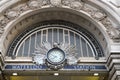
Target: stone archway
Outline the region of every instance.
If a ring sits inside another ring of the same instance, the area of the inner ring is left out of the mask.
[[[113,69],[112,65],[117,62],[115,62],[111,60],[115,58],[113,57],[109,57],[115,52],[118,56],[119,50],[120,35],[119,26],[119,22],[117,18],[116,18],[117,16],[112,10],[110,11],[108,11],[102,7],[104,6],[102,5],[106,6],[97,0],[95,4],[94,2],[88,0],[84,1],[85,0],[80,1],[76,1],[72,0],[71,1],[67,0],[45,0],[41,1],[37,0],[32,0],[18,1],[20,0],[14,2],[14,0],[4,3],[7,5],[2,5],[1,9],[0,24],[0,33],[1,38],[0,39],[0,43],[2,43],[0,46],[0,50],[4,57],[6,52],[6,51],[8,48],[13,39],[21,32],[26,28],[30,26],[31,25],[37,23],[34,21],[41,21],[55,19],[59,19],[71,21],[71,22],[76,23],[82,26],[88,30],[90,31],[94,31],[92,32],[93,34],[95,33],[96,38],[99,39],[100,42],[102,46],[105,50],[103,51],[105,52],[107,57],[108,57],[108,67]],[[115,14],[115,18],[114,16],[113,14]],[[113,73],[111,72],[111,74],[115,74]],[[112,53],[111,54],[111,55],[108,54]],[[42,17],[40,18],[37,17]],[[71,19],[72,17],[72,21]],[[90,29],[89,27],[90,25]],[[111,12],[112,11],[112,14]],[[66,16],[63,16],[64,15]],[[82,23],[79,23],[80,22]]]
[[[84,23],[90,25],[89,23],[85,23],[87,22],[87,20],[94,24],[98,29],[98,32],[95,33],[99,33],[96,37],[99,36],[100,38],[99,34],[103,33],[101,34],[103,35],[100,41],[104,40],[104,39],[109,42],[104,42],[107,44],[102,46],[106,47],[104,46],[108,45],[106,46],[108,47],[110,40],[110,38],[112,38],[116,40],[119,37],[118,32],[112,25],[110,18],[108,17],[104,11],[96,7],[92,6],[89,4],[83,1],[63,1],[59,0],[54,2],[54,0],[47,1],[43,0],[43,2],[37,1],[38,0],[30,1],[32,0],[28,1],[27,1],[16,3],[12,6],[4,11],[3,10],[3,14],[1,18],[1,43],[3,43],[4,44],[0,46],[3,48],[7,48],[8,47],[8,43],[10,42],[8,38],[8,34],[13,32],[11,30],[16,26],[15,24],[19,23],[23,25],[22,21],[21,23],[20,21],[24,19],[24,18],[28,20],[27,16],[31,16],[31,14],[33,18],[34,16],[34,15],[38,13],[46,10],[50,11],[54,10],[54,11],[58,9],[58,10],[62,10],[66,12],[67,11],[71,13],[75,14],[79,16],[79,15],[87,19],[82,21],[84,22]],[[59,14],[56,12],[57,13],[52,13],[53,16],[57,18],[56,14],[57,15],[61,15],[63,14]],[[43,14],[43,16],[49,15],[49,16],[52,14]],[[4,53],[6,52],[4,50],[0,50]],[[69,15],[71,14],[66,14],[66,16]],[[75,16],[72,17],[75,18]],[[17,4],[19,5],[14,5]],[[79,23],[78,21],[77,23]],[[100,32],[99,31],[100,29]],[[10,38],[10,35],[9,36]]]

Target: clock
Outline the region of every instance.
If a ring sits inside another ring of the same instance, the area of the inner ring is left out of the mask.
[[[58,63],[58,65],[63,63],[65,60],[65,55],[64,51],[59,48],[53,48],[49,50],[47,54],[47,60],[50,64],[54,64],[57,65]]]

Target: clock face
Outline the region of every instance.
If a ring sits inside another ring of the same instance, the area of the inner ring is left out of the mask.
[[[47,56],[48,63],[49,62],[52,64],[62,64],[60,63],[64,62],[65,58],[65,54],[64,51],[58,48],[52,48],[52,49],[48,51]]]

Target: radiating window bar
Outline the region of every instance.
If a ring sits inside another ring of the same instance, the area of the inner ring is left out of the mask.
[[[61,43],[68,43],[68,44],[76,46],[79,57],[93,57],[95,56],[95,52],[94,52],[93,48],[88,41],[89,40],[86,40],[83,36],[76,32],[69,29],[57,27],[51,27],[49,28],[44,28],[35,32],[33,33],[35,34],[30,34],[26,39],[25,37],[25,41],[24,39],[22,43],[18,48],[17,54],[16,56],[20,57],[31,57],[33,53],[33,51],[35,51],[39,43],[40,46],[42,43],[43,42],[48,41],[52,46],[54,42]],[[28,49],[29,50],[24,50],[27,49],[25,46],[28,46]],[[28,43],[29,44],[26,44],[27,40],[29,40]],[[33,46],[34,43],[34,48],[32,48]],[[26,54],[27,52],[28,55],[26,56]],[[21,55],[18,54],[23,54]],[[26,52],[24,51],[28,51]],[[32,49],[34,50],[31,50]]]

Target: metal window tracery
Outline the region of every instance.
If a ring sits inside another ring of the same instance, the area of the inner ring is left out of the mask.
[[[69,27],[71,26],[67,26],[62,24],[50,24],[48,25],[42,25],[39,27],[37,27],[33,29],[29,30],[29,29],[24,32],[26,33],[22,33],[19,37],[18,35],[18,38],[15,39],[17,40],[12,43],[10,48],[9,48],[7,56],[13,56],[13,55],[17,57],[32,57],[32,55],[35,51],[38,45],[42,44],[42,42],[49,42],[50,44],[57,43],[66,43],[70,45],[75,45],[76,47],[77,52],[79,57],[93,57],[97,56],[102,57],[104,56],[102,51],[100,47],[99,47],[97,42],[95,41],[97,40],[91,40],[93,39],[92,36],[88,36],[89,34],[90,33],[86,33],[83,29],[83,31],[79,31],[82,30],[81,28],[78,30],[71,28]],[[97,43],[92,43],[95,42]]]

